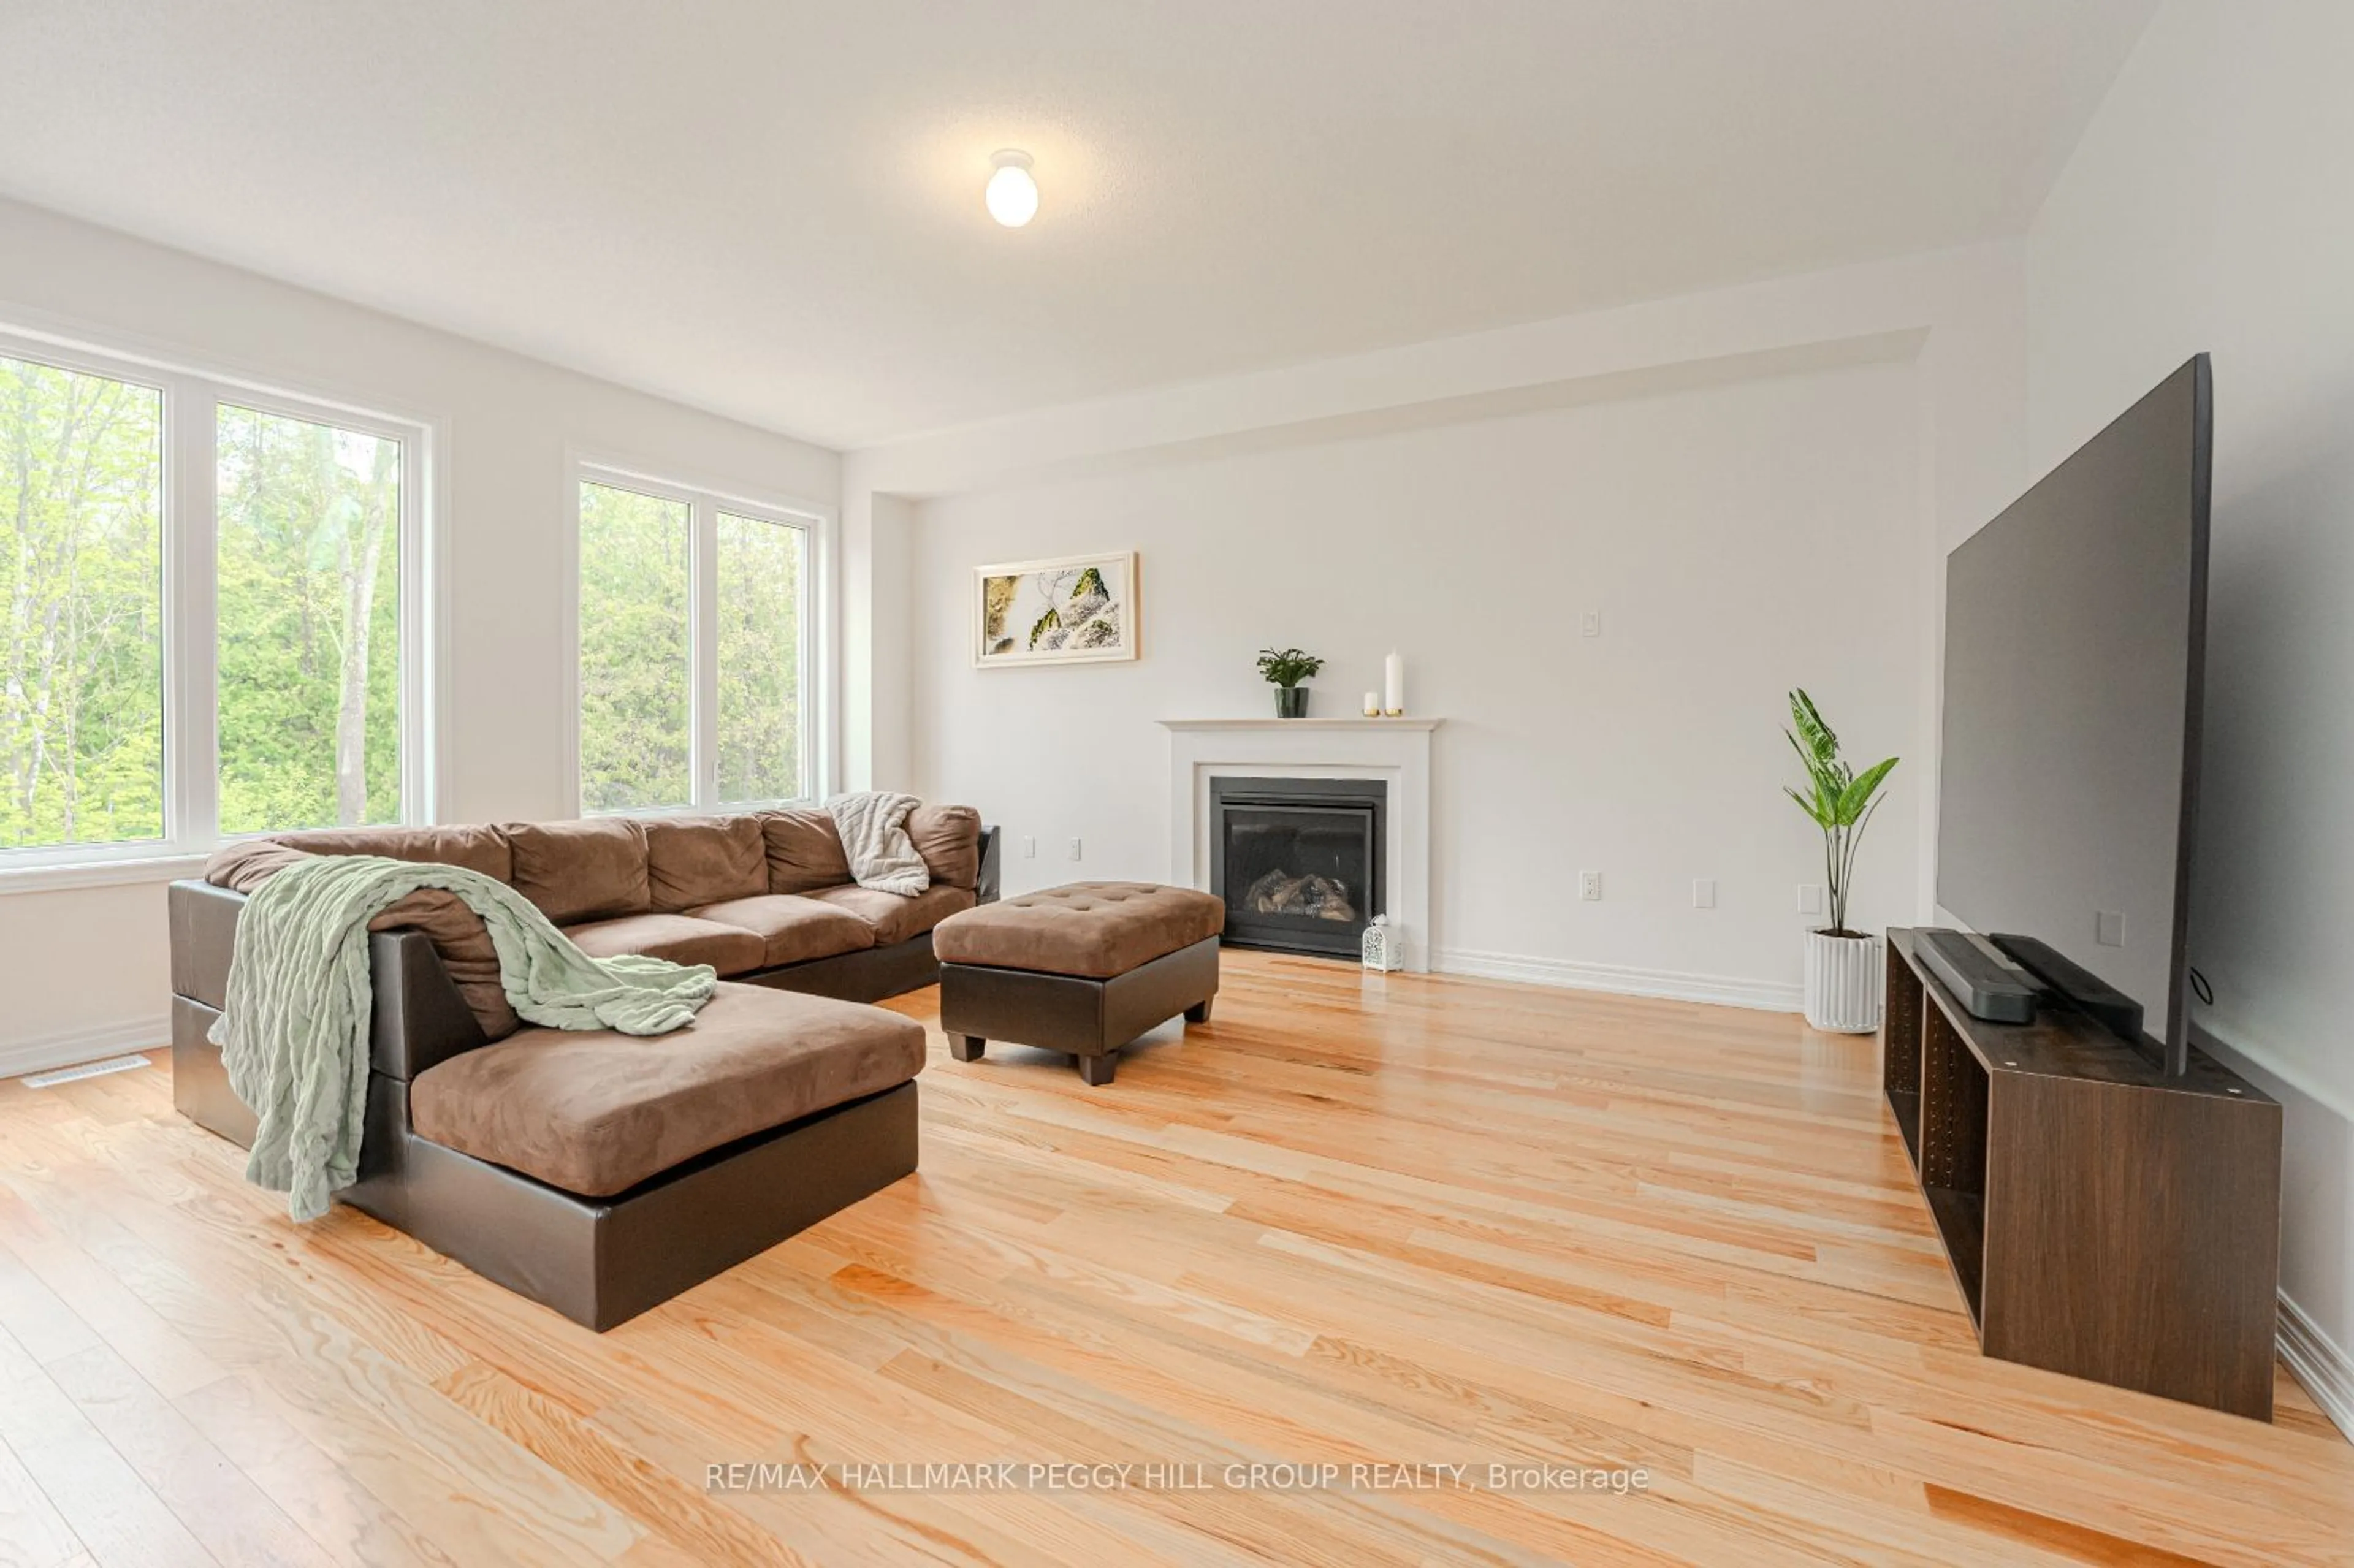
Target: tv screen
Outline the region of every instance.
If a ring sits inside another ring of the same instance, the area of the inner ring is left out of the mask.
[[[1940,906],[2178,1072],[2185,1060],[2188,896],[2197,798],[2204,634],[2211,415],[2211,367],[2202,354],[2176,372],[1951,553],[1947,563],[1937,886]]]

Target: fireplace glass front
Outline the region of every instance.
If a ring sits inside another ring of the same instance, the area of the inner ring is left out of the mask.
[[[1319,955],[1356,957],[1364,927],[1384,908],[1387,786],[1380,780],[1219,777],[1212,779],[1213,889],[1228,908],[1224,939],[1228,945]]]

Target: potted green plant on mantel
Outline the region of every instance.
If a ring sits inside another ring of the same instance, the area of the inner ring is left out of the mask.
[[[1880,787],[1899,759],[1892,756],[1857,775],[1841,758],[1839,740],[1803,688],[1788,694],[1792,725],[1785,733],[1809,776],[1808,793],[1786,786],[1786,790],[1820,831],[1824,843],[1829,925],[1806,933],[1804,1012],[1810,1026],[1829,1032],[1866,1033],[1878,1028],[1880,964],[1876,939],[1849,927],[1848,913],[1856,855],[1863,832],[1881,802]]]
[[[1310,693],[1299,684],[1318,674],[1325,661],[1295,648],[1279,651],[1266,648],[1257,658],[1257,668],[1262,676],[1276,687],[1277,715],[1280,718],[1299,718],[1306,715]]]

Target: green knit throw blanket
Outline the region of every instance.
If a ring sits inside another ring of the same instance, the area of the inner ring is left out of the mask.
[[[292,864],[260,885],[241,911],[223,1012],[209,1035],[221,1049],[230,1086],[260,1119],[245,1175],[259,1186],[288,1192],[291,1216],[303,1222],[325,1213],[332,1193],[355,1180],[366,1099],[372,989],[367,923],[385,908],[417,889],[441,888],[461,898],[483,919],[497,955],[504,994],[521,1019],[551,1027],[655,1036],[684,1027],[714,991],[716,970],[640,956],[593,959],[576,947],[533,905],[504,883],[464,868],[368,856],[322,856]]]

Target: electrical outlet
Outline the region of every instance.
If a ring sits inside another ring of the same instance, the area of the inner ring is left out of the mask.
[[[2096,916],[2096,927],[2095,938],[2097,945],[2113,948],[2122,948],[2125,944],[2125,914],[2121,911],[2097,911]]]
[[[1822,887],[1819,885],[1799,885],[1797,893],[1797,912],[1802,916],[1819,916],[1822,911]]]
[[[1694,880],[1692,884],[1692,905],[1695,908],[1709,909],[1716,907],[1716,885],[1713,879],[1702,878]]]
[[[1068,841],[1067,857],[1070,861],[1076,862],[1082,860],[1082,840],[1076,836]]]
[[[1035,858],[1037,852],[1037,841],[1034,835],[1025,835],[1023,840],[1023,858]]]
[[[1579,883],[1580,898],[1585,901],[1599,901],[1602,897],[1602,874],[1597,871],[1585,871],[1580,873]]]
[[[1598,611],[1589,610],[1583,613],[1581,625],[1582,636],[1588,638],[1598,638],[1601,634],[1601,618]]]

